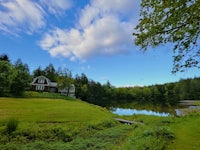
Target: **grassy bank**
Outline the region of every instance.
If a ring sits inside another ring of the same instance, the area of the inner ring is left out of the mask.
[[[194,150],[198,150],[200,146],[200,143],[198,139],[200,138],[200,114],[198,113],[194,113],[183,117],[159,117],[153,116],[137,115],[122,117],[125,119],[133,120],[137,121],[142,122],[145,124],[143,125],[136,125],[134,129],[130,132],[129,131],[129,135],[124,143],[122,143],[119,148],[118,146],[112,149],[121,150],[143,150],[147,149],[154,150],[164,150],[162,149],[171,150],[189,150],[187,149]]]
[[[119,117],[124,119],[137,121],[144,124],[124,125],[117,122],[112,118],[120,116],[114,116],[105,109],[100,107],[77,100],[71,100],[52,98],[0,98],[0,149],[14,149],[19,150],[24,149],[28,150],[37,149],[78,150],[82,149],[87,150],[101,149],[116,150],[128,150],[149,149],[153,150],[174,149],[187,149],[196,150],[200,148],[200,143],[198,140],[200,137],[200,115],[198,112],[182,117],[163,117],[139,115],[127,116]]]
[[[44,98],[0,98],[0,149],[46,149],[89,149],[103,149],[108,148],[114,144],[116,145],[121,143],[127,136],[127,133],[131,130],[132,126],[126,126],[120,125],[112,118],[112,114],[105,109],[100,107],[77,100],[50,99]],[[13,123],[16,123],[16,128],[12,129]],[[8,125],[11,124],[11,130]]]
[[[88,104],[78,100],[68,100],[56,99],[28,98],[30,99],[22,98],[0,98],[0,109],[2,113],[1,112],[0,119],[1,121],[5,121],[10,118],[15,118],[19,120],[21,122],[36,122],[57,123],[55,122],[65,123],[69,122],[73,123],[80,122],[80,123],[93,122],[93,121],[98,122],[102,121],[104,119],[111,117],[111,115],[104,109],[100,107]]]

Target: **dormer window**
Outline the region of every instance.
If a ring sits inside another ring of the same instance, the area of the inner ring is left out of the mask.
[[[42,84],[46,81],[42,78],[39,78],[38,81],[38,83]]]

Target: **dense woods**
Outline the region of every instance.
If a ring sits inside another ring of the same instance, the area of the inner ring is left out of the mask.
[[[117,88],[113,87],[108,81],[106,84],[102,85],[100,83],[89,80],[87,78],[83,73],[82,75],[75,78],[76,88],[77,88],[76,92],[76,96],[81,98],[81,99],[91,103],[93,103],[104,106],[113,105],[123,103],[121,104],[134,102],[141,103],[150,103],[155,105],[159,105],[170,106],[175,105],[181,100],[186,100],[184,99],[191,100],[195,100],[200,99],[200,78],[187,79],[183,79],[178,82],[174,83],[168,83],[160,85],[156,85],[141,87],[121,87]]]
[[[42,69],[41,66],[34,70],[32,74],[29,71],[28,65],[24,63],[19,59],[13,65],[10,61],[7,55],[0,55],[0,96],[23,96],[23,92],[30,90],[30,83],[34,77],[44,75],[52,81],[58,82],[60,86],[67,86],[73,83],[76,88],[76,97],[88,102],[91,103],[103,106],[110,106],[115,104],[136,102],[141,103],[149,103],[157,105],[157,104],[161,105],[168,106],[176,105],[180,100],[191,99],[200,99],[200,78],[198,77],[191,79],[181,79],[179,82],[162,84],[163,85],[155,85],[140,87],[119,87],[117,88],[111,85],[112,84],[108,81],[105,85],[90,79],[83,73],[80,75],[76,75],[73,78],[71,71],[65,68],[64,69],[60,68],[56,70],[52,64],[49,64],[46,68]]]

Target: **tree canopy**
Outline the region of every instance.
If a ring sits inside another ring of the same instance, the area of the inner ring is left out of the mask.
[[[200,0],[142,0],[141,5],[139,24],[135,27],[136,31],[132,34],[135,36],[135,44],[139,46],[144,50],[147,50],[148,47],[156,47],[160,45],[168,43],[172,43],[174,47],[173,46],[174,56],[174,66],[172,72],[184,71],[186,69],[192,67],[196,67],[200,68],[200,44],[198,44],[200,41]]]
[[[1,55],[0,56],[0,61],[5,61],[10,62],[9,58],[7,54],[3,54]]]
[[[8,95],[9,91],[10,93],[10,88],[17,74],[16,70],[11,63],[6,60],[0,60],[0,96],[3,96]]]

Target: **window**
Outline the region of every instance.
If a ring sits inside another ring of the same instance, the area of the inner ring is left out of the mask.
[[[44,84],[43,83],[46,81],[44,79],[40,78],[38,79],[38,83]]]
[[[37,85],[36,88],[36,90],[44,90],[44,86],[41,85]]]

